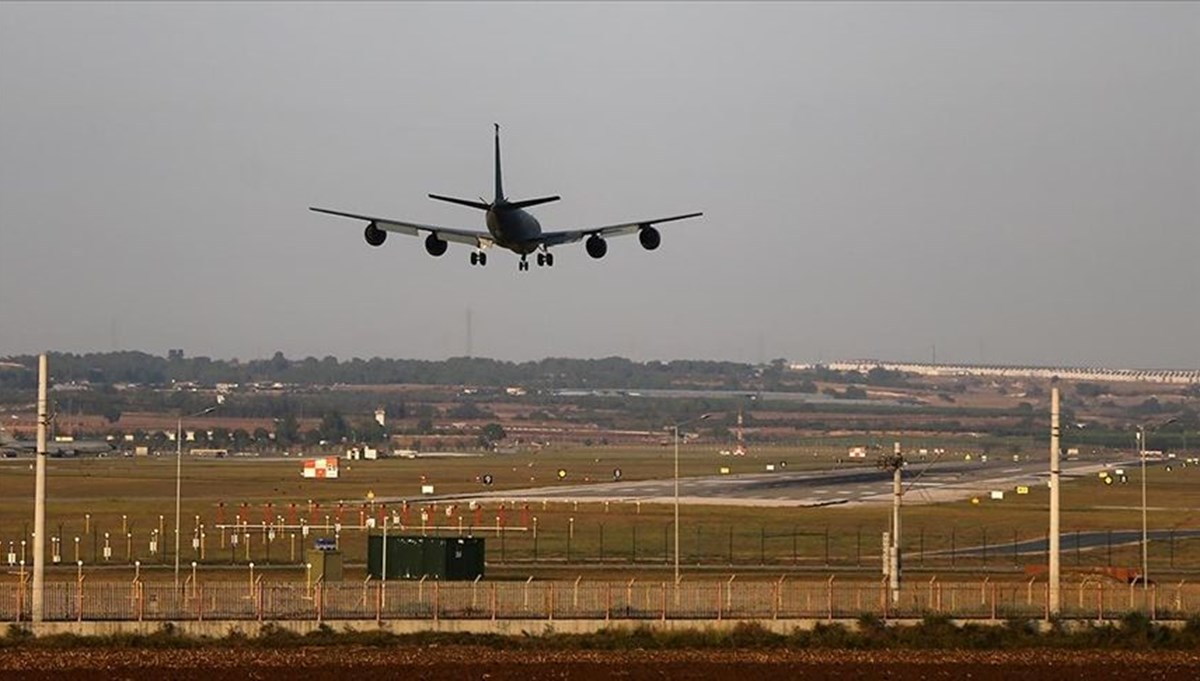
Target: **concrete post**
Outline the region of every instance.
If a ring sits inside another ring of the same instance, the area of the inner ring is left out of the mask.
[[[1060,405],[1059,388],[1053,387],[1051,397],[1050,479],[1049,558],[1048,610],[1051,617],[1056,616],[1061,612],[1060,571],[1060,457],[1061,446],[1060,439]]]
[[[38,413],[35,488],[35,512],[33,554],[33,571],[32,622],[42,622],[44,617],[45,520],[45,487],[47,432],[49,417],[47,394],[48,388],[48,370],[47,357],[44,353],[39,356],[39,383],[37,403]]]

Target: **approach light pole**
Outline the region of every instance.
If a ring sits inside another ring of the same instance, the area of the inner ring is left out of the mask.
[[[176,485],[175,498],[175,527],[174,550],[174,586],[177,593],[179,586],[180,556],[180,531],[181,487],[182,437],[182,422],[184,417],[181,412],[177,421],[177,435],[176,439],[177,447]],[[186,418],[193,418],[211,413],[217,408],[213,406],[189,415]]]
[[[695,418],[681,422],[676,423],[672,425],[674,444],[674,521],[673,525],[674,533],[674,579],[676,597],[678,597],[678,586],[680,582],[680,531],[679,508],[679,431],[681,426],[711,418],[712,413],[705,413]]]
[[[1141,509],[1142,531],[1142,574],[1141,579],[1143,586],[1143,592],[1148,591],[1148,536],[1147,513],[1147,470],[1146,466],[1147,448],[1146,440],[1148,429],[1143,425],[1138,425],[1138,444],[1141,469]],[[1151,431],[1174,422],[1177,418],[1171,418],[1149,429]]]

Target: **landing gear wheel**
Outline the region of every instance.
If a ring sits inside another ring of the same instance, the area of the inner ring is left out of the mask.
[[[485,252],[478,252],[478,264],[481,266],[486,266],[487,262],[487,256]]]
[[[544,260],[547,267],[552,267],[554,264],[554,258],[552,254],[546,251]]]
[[[546,262],[545,261],[545,254],[541,253],[537,253],[537,263],[539,267],[545,266]]]
[[[522,257],[518,264],[518,271],[528,271],[529,267],[529,264],[526,259],[526,256],[522,255]]]
[[[475,252],[471,252],[469,259],[472,266],[479,265],[479,253]]]

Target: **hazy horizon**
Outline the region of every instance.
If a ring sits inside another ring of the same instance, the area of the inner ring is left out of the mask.
[[[1200,368],[1200,5],[1193,3],[128,3],[5,3],[0,14],[0,355],[127,350],[232,359],[335,357],[438,359],[467,355],[519,362],[550,357],[814,362],[846,359],[1136,368]],[[364,244],[361,223],[308,212],[309,205],[480,230],[481,213],[427,200],[426,193],[491,196],[491,123],[502,125],[505,189],[514,199],[561,193],[563,201],[533,209],[547,231],[704,210],[704,218],[664,226],[662,248],[646,253],[632,237],[610,239],[608,257],[593,262],[578,244],[555,249],[556,267],[518,273],[515,255],[493,250],[487,268],[468,266],[469,248],[454,243],[441,259],[426,255],[420,239],[393,234],[380,249]]]

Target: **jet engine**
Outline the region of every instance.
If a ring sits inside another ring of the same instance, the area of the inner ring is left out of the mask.
[[[599,259],[605,256],[607,249],[607,244],[605,240],[598,235],[592,235],[586,240],[585,245],[588,255],[595,259]]]
[[[379,246],[383,244],[387,236],[387,232],[378,228],[375,222],[371,222],[367,226],[364,233],[365,241],[372,246]]]
[[[639,231],[639,240],[644,249],[649,250],[654,250],[659,247],[661,240],[661,236],[658,230],[649,225],[644,225]]]
[[[425,248],[428,254],[436,257],[444,254],[448,247],[448,242],[444,240],[439,239],[436,234],[431,232],[425,240]]]

